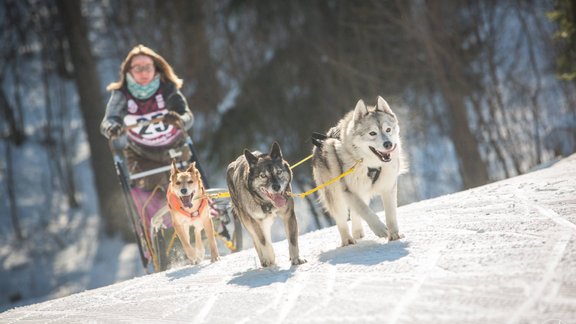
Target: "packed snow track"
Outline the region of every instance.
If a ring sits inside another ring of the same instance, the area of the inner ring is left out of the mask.
[[[271,269],[261,269],[254,249],[222,257],[222,261],[212,264],[207,260],[198,266],[186,266],[54,300],[10,310],[0,314],[0,323],[88,323],[132,322],[140,323],[484,323],[576,323],[576,156],[572,156],[549,168],[478,188],[401,207],[398,212],[400,229],[405,236],[402,240],[391,242],[378,238],[365,226],[367,236],[356,245],[341,248],[338,231],[333,227],[300,236],[300,250],[307,263],[296,267],[289,266],[287,241],[275,243],[278,266]]]

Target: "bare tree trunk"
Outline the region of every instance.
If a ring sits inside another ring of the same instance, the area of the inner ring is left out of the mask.
[[[531,37],[526,37],[529,44],[529,48],[528,53],[530,65],[533,71],[536,82],[536,87],[530,96],[530,101],[532,105],[533,123],[534,135],[535,139],[534,142],[536,159],[535,164],[537,165],[542,163],[542,142],[540,132],[541,127],[540,118],[540,102],[539,97],[542,87],[542,79],[537,64],[534,52],[534,48]],[[522,27],[526,32],[530,32],[525,18],[520,9],[516,11]]]
[[[10,205],[10,213],[12,225],[17,241],[20,242],[24,240],[24,238],[19,221],[16,197],[15,191],[14,178],[14,171],[12,165],[12,158],[11,145],[10,141],[5,141],[6,173],[6,180],[8,200]]]
[[[450,135],[455,147],[458,157],[463,183],[465,188],[470,188],[479,186],[487,183],[489,179],[486,165],[480,156],[478,140],[475,138],[470,129],[464,99],[460,94],[452,93],[450,88],[443,88],[444,95],[447,100],[447,108],[451,116]]]
[[[490,84],[485,87],[488,94],[486,101],[490,110],[487,121],[483,116],[480,100],[476,100],[474,104],[478,118],[487,130],[489,143],[491,147],[495,152],[507,178],[520,173],[520,164],[518,159],[517,148],[515,145],[506,145],[504,140],[500,141],[502,139],[509,139],[513,138],[510,124],[505,107],[502,91],[502,86],[497,71],[498,68],[496,60],[496,46],[493,41],[494,35],[497,33],[495,23],[491,21],[487,23],[483,21],[477,18],[476,20],[474,32],[477,39],[482,39],[481,30],[487,24],[492,43],[487,41],[486,52],[486,64],[487,76],[489,76]],[[493,21],[494,10],[490,10],[488,15]],[[513,170],[509,170],[507,156],[509,157]],[[502,117],[499,120],[498,116]]]
[[[75,173],[74,172],[73,157],[75,141],[70,139],[74,138],[70,134],[70,129],[67,127],[60,127],[58,130],[58,142],[60,146],[60,155],[59,164],[63,171],[64,176],[64,185],[67,195],[68,202],[70,207],[75,208],[79,207],[80,205],[76,197]],[[62,83],[63,82],[58,82],[58,100],[56,101],[60,103],[59,115],[59,119],[63,125],[69,125],[70,122],[68,105],[66,93],[66,89]]]
[[[0,112],[2,115],[4,120],[8,126],[9,130],[9,136],[8,140],[12,141],[14,144],[19,145],[23,143],[25,139],[24,129],[18,126],[22,124],[18,122],[16,116],[5,95],[4,89],[0,87]]]
[[[485,128],[487,133],[487,138],[488,142],[493,149],[496,155],[497,159],[502,167],[506,178],[508,178],[513,175],[510,171],[505,157],[503,148],[495,137],[494,133],[491,126],[493,124],[493,120],[489,121],[486,121],[482,113],[482,106],[479,98],[471,98],[471,101],[479,120],[480,128]],[[490,100],[488,100],[491,107],[494,103]]]
[[[53,209],[54,195],[63,179],[62,173],[58,163],[59,159],[57,148],[58,144],[53,137],[53,113],[50,84],[48,69],[48,64],[46,60],[48,56],[46,52],[46,47],[42,45],[42,53],[41,57],[42,69],[42,87],[43,87],[46,118],[43,127],[44,138],[42,139],[44,149],[46,150],[48,158],[46,162],[47,167],[48,170],[46,175],[49,182],[49,186],[48,190],[44,191],[45,199],[45,209],[47,212],[43,213],[44,216],[51,217],[59,212]]]
[[[21,76],[18,70],[18,62],[19,64],[18,56],[16,56],[16,63],[12,67],[12,72],[14,76],[14,89],[15,87],[14,96],[14,105],[13,110],[15,113],[14,115],[20,118],[15,119],[16,125],[16,129],[20,129],[24,132],[25,127],[24,126],[24,116],[22,102],[21,97],[22,99],[21,93],[22,87]]]
[[[71,153],[72,145],[75,143],[69,139],[71,138],[69,129],[62,129],[61,132],[60,143],[62,143],[62,151],[64,168],[65,178],[67,183],[66,187],[68,200],[71,207],[75,208],[80,206],[80,205],[76,197],[77,188],[75,182],[75,175],[74,170],[73,157]],[[61,88],[64,92],[64,87],[61,85]],[[62,104],[66,105],[62,99]]]
[[[210,44],[206,34],[204,10],[203,6],[205,1],[196,0],[192,1],[186,0],[183,8],[186,14],[183,20],[190,22],[186,25],[185,35],[190,35],[194,42],[187,42],[187,51],[190,55],[185,56],[186,60],[184,66],[188,67],[190,71],[186,74],[196,76],[203,76],[201,80],[197,84],[197,88],[191,100],[192,107],[196,107],[207,114],[215,112],[222,93],[220,84],[216,77],[216,71],[217,69],[210,53]]]
[[[56,0],[59,9],[69,45],[70,56],[74,67],[73,74],[78,88],[81,110],[91,152],[91,160],[98,196],[93,199],[99,198],[100,213],[106,222],[106,229],[109,234],[115,233],[118,227],[128,226],[123,210],[116,197],[120,197],[118,182],[113,166],[111,153],[104,137],[100,135],[99,124],[103,117],[104,110],[102,106],[103,102],[100,93],[100,81],[96,69],[96,63],[91,53],[87,30],[86,23],[81,11],[81,2],[76,0]]]
[[[440,2],[427,1],[425,5],[426,13],[421,15],[421,19],[428,22],[428,28],[424,28],[419,35],[419,39],[423,46],[435,78],[438,82],[438,87],[446,105],[447,113],[443,118],[449,121],[449,134],[455,148],[464,187],[469,188],[486,184],[489,180],[486,163],[481,158],[478,141],[471,130],[467,114],[466,99],[467,79],[463,70],[464,62],[456,60],[464,59],[457,49],[459,38],[452,39],[454,31],[450,31],[448,27],[443,25],[445,23]]]
[[[18,127],[19,123],[16,123],[14,113],[6,97],[5,96],[4,89],[0,87],[0,115],[2,116],[2,120],[8,125],[9,132],[5,138],[5,158],[6,168],[5,172],[6,184],[6,189],[10,211],[10,215],[13,229],[17,240],[22,242],[23,236],[19,220],[19,216],[17,206],[17,202],[14,183],[14,172],[12,162],[12,143],[19,145],[23,143],[25,137],[24,131]]]

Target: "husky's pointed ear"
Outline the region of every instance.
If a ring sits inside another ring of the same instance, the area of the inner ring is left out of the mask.
[[[195,161],[193,161],[190,165],[187,170],[187,172],[190,172],[194,174],[197,180],[201,182],[202,180],[202,176],[197,166],[197,162]]]
[[[174,175],[178,173],[179,171],[178,167],[177,169],[176,161],[177,160],[173,159],[171,165],[171,174]]]
[[[360,120],[360,119],[368,114],[368,110],[363,100],[361,98],[357,103],[354,112],[354,120]]]
[[[384,99],[380,96],[378,96],[376,110],[378,110],[390,115],[394,117],[396,117],[396,116],[388,104],[385,99]]]
[[[247,149],[244,150],[244,155],[250,167],[251,168],[257,164],[258,158]]]
[[[283,157],[281,149],[279,144],[275,141],[271,147],[270,156],[272,159],[277,160],[275,159],[283,160]]]
[[[186,171],[187,172],[193,172],[196,168],[196,161],[195,161],[191,163],[190,163]]]

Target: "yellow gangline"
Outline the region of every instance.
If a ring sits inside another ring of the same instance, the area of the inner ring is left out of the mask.
[[[331,184],[337,181],[355,171],[356,167],[364,160],[361,159],[356,161],[354,165],[346,171],[334,178],[318,186],[303,193],[296,194],[292,193],[289,193],[290,196],[295,197],[303,198]],[[230,198],[230,192],[220,192],[222,193],[208,194],[198,198],[205,198],[205,197],[213,199],[222,198]],[[297,163],[290,168],[292,169],[306,161],[310,159],[314,155],[310,155]]]
[[[305,198],[304,197],[313,193],[337,181],[355,171],[356,167],[362,162],[362,159],[356,162],[352,167],[343,173],[336,177],[318,186],[303,193],[296,194],[292,193],[289,194],[293,197]]]
[[[313,156],[313,154],[312,154],[308,156],[295,164],[290,167],[290,169],[294,169],[295,168],[306,161],[312,158]]]
[[[222,193],[206,194],[204,195],[197,198],[197,199],[208,198],[213,199],[224,198],[228,198],[230,197],[230,193],[228,192],[220,192]]]

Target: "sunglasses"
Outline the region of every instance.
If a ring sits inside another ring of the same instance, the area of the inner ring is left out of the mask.
[[[151,72],[154,71],[154,65],[152,64],[142,66],[140,65],[131,66],[131,71],[137,73],[147,72]]]

